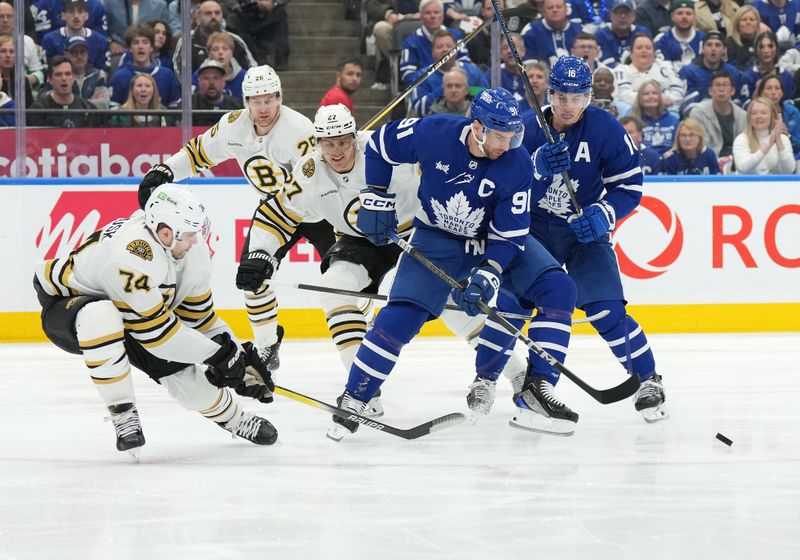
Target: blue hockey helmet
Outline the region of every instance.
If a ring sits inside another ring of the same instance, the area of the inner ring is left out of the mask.
[[[484,89],[472,102],[470,110],[470,117],[478,121],[487,129],[504,132],[515,132],[509,148],[514,148],[521,145],[524,128],[520,114],[519,106],[513,95],[504,88]]]
[[[556,61],[551,70],[548,82],[548,89],[554,92],[573,93],[590,93],[592,89],[592,74],[587,63],[583,59],[573,56],[562,56]]]

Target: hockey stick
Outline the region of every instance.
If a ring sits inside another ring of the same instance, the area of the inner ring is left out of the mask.
[[[453,413],[442,416],[408,429],[397,428],[357,414],[352,413],[309,396],[276,385],[274,392],[283,396],[302,403],[331,413],[344,419],[357,422],[361,425],[409,440],[417,439],[433,432],[438,431],[463,423],[467,417],[461,413]]]
[[[631,396],[639,389],[640,383],[638,376],[632,375],[618,386],[602,390],[594,388],[584,381],[504,318],[495,310],[486,304],[479,301],[476,306],[484,313],[490,317],[531,350],[561,373],[570,379],[593,398],[602,404],[610,404],[622,400]],[[401,239],[394,230],[388,232],[387,237],[396,244],[404,251],[448,284],[454,289],[464,290],[464,286],[455,280],[406,241]]]
[[[515,63],[519,69],[526,92],[532,103],[541,127],[544,132],[547,139],[548,143],[554,143],[554,139],[535,92],[526,72],[516,48],[509,34],[506,23],[504,13],[500,11],[498,0],[491,0],[493,10],[498,21],[502,32],[512,55]],[[561,175],[568,191],[571,202],[575,208],[578,215],[582,215],[582,207],[577,200],[575,191],[568,173],[565,170]]]
[[[264,282],[270,286],[279,286],[309,291],[325,293],[377,300],[378,301],[388,301],[388,296],[380,294],[376,294],[322,286],[299,283],[285,282],[269,279]],[[604,317],[611,312],[608,310],[602,310],[594,315],[572,320],[572,324],[586,323],[594,321]],[[498,311],[499,315],[508,319],[531,320],[532,316],[507,312]],[[459,306],[452,304],[447,304],[444,308],[454,311],[463,311]]]
[[[381,110],[377,113],[362,127],[362,131],[370,130],[373,126],[387,115],[395,107],[409,95],[424,81],[440,68],[462,48],[480,33],[494,22],[495,16],[485,21],[471,32],[456,43],[455,47],[435,62],[408,87]],[[523,15],[530,12],[532,9],[525,7],[520,7],[507,10],[503,13],[508,17],[513,17]]]

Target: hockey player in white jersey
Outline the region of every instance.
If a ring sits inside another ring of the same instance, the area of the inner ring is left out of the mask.
[[[82,354],[94,384],[112,415],[118,450],[135,452],[146,443],[136,406],[130,370],[133,365],[161,384],[185,409],[197,411],[233,434],[260,445],[273,444],[278,433],[269,421],[244,411],[228,389],[270,403],[273,386],[268,369],[252,345],[239,346],[227,324],[215,314],[210,286],[211,259],[203,238],[209,228],[204,208],[185,188],[166,183],[155,190],[143,210],[111,222],[88,237],[82,245],[68,255],[36,263],[34,285],[42,307],[42,327],[51,342],[70,353]]]
[[[269,65],[249,68],[244,78],[242,88],[247,109],[228,112],[221,117],[218,123],[202,134],[192,139],[181,150],[148,171],[139,187],[139,202],[142,207],[153,189],[162,183],[182,180],[231,158],[236,159],[244,176],[259,195],[262,203],[272,197],[284,187],[291,193],[299,189],[292,176],[292,169],[300,158],[314,149],[314,132],[311,120],[289,107],[282,105],[282,90],[279,77]],[[279,366],[278,350],[284,331],[277,323],[278,304],[272,288],[246,285],[239,280],[237,274],[237,287],[244,290],[247,311],[257,346],[273,371]],[[307,238],[322,256],[335,241],[330,224],[323,221],[305,223],[296,230],[289,241],[268,261],[255,258],[248,239],[243,248],[239,272],[246,275],[253,271],[260,272],[276,269],[282,259],[301,237]],[[256,226],[262,209],[258,207],[253,218]]]
[[[269,260],[292,236],[296,228],[309,221],[326,220],[333,225],[338,240],[322,258],[320,285],[331,288],[376,293],[384,277],[396,264],[401,251],[396,245],[374,246],[356,227],[360,191],[367,188],[365,170],[365,151],[372,132],[356,132],[356,123],[349,110],[342,104],[320,107],[314,121],[317,149],[300,160],[292,173],[300,189],[285,188],[261,207],[266,210],[258,216],[250,237],[251,251],[262,251],[264,260]],[[349,371],[358,348],[366,333],[369,319],[356,297],[332,294],[321,294],[320,299],[331,335],[345,368]],[[406,237],[410,234],[412,220],[421,207],[415,191],[420,181],[416,164],[403,164],[395,167],[388,191],[395,194],[399,236]],[[472,342],[483,326],[483,316],[470,317],[464,313],[451,311],[442,314],[446,325],[457,335]],[[504,372],[510,378],[524,374],[525,366],[515,355]],[[383,409],[377,397],[370,401],[366,414],[370,416],[381,416]],[[256,273],[246,280],[253,285],[261,284],[268,276]]]

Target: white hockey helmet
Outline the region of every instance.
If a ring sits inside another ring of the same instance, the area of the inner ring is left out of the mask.
[[[246,73],[242,83],[242,94],[245,100],[249,97],[274,93],[282,98],[282,91],[280,79],[272,67],[264,65],[249,68]]]
[[[314,119],[315,137],[320,138],[334,137],[348,134],[356,134],[356,122],[346,105],[340,104],[321,106],[316,113]]]
[[[182,239],[184,233],[199,233],[204,239],[207,235],[209,223],[204,207],[194,195],[187,188],[171,183],[165,183],[156,188],[149,197],[145,207],[145,222],[149,229],[155,234],[160,224],[166,224],[172,231],[174,236],[173,245]]]

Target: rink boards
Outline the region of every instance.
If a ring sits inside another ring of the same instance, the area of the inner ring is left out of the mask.
[[[730,177],[712,182],[709,177],[655,178],[646,181],[643,202],[635,212],[619,223],[613,239],[631,312],[651,332],[709,332],[800,331],[800,186],[795,177]],[[7,265],[0,270],[0,341],[42,341],[37,304],[31,284],[33,262],[71,250],[100,226],[137,208],[135,189],[138,181],[126,179],[34,179],[22,181],[10,179],[0,181],[0,204],[5,216],[0,228]],[[208,243],[214,255],[215,270],[212,284],[217,309],[243,337],[249,332],[241,295],[233,284],[238,258],[258,197],[250,187],[235,179],[202,179],[191,183],[192,190],[205,202],[214,229]],[[327,329],[315,294],[279,286],[280,318],[290,337],[327,337]],[[319,277],[319,256],[310,244],[302,242],[295,246],[282,264],[275,278],[283,282],[315,284]],[[438,321],[427,325],[425,334],[448,334]]]

